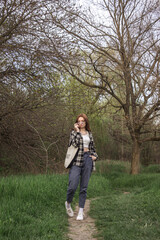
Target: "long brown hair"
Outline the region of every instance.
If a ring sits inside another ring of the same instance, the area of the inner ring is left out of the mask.
[[[78,123],[78,119],[81,117],[84,118],[84,119],[86,123],[85,129],[90,132],[91,132],[91,129],[90,129],[88,117],[87,118],[86,114],[82,113],[83,114],[79,114],[76,119],[75,123]]]

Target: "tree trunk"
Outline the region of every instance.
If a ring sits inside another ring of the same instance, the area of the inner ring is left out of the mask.
[[[139,173],[140,169],[140,144],[138,140],[136,139],[134,139],[133,142],[132,158],[131,167],[131,174],[135,174],[134,175]]]

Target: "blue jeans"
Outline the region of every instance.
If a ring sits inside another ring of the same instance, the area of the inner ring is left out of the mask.
[[[70,203],[72,202],[74,195],[79,183],[79,179],[80,181],[80,185],[79,202],[79,206],[80,208],[84,208],[85,203],[87,194],[87,189],[93,166],[92,158],[90,156],[90,152],[85,152],[83,157],[84,163],[83,161],[83,166],[79,166],[73,165],[70,170],[69,173],[69,181],[67,193],[67,202]]]

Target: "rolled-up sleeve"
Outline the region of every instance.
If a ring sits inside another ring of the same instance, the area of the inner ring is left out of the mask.
[[[95,156],[97,161],[98,157],[98,154],[96,152],[94,143],[94,141],[92,146],[91,144],[91,154]]]
[[[70,141],[69,141],[71,146],[72,145],[75,147],[79,147],[80,143],[80,133],[75,131],[72,131],[70,135]]]

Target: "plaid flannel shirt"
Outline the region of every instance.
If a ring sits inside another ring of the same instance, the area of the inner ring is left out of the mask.
[[[82,166],[83,164],[84,147],[83,146],[83,138],[80,132],[77,132],[73,130],[70,135],[69,145],[73,145],[74,147],[78,147],[78,152],[77,154],[74,162],[73,165]],[[91,132],[89,132],[90,143],[89,144],[89,150],[91,154],[92,155],[94,155],[97,159],[98,157],[98,156],[95,150],[95,147],[93,137]],[[93,170],[95,170],[95,161],[93,161]]]

